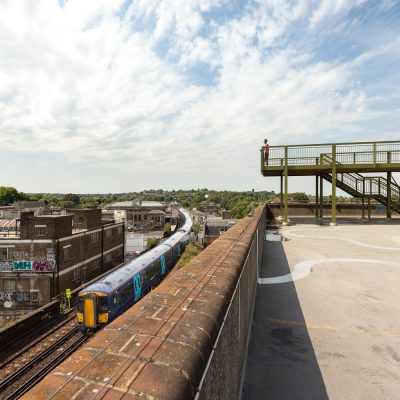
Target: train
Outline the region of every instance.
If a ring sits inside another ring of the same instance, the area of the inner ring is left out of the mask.
[[[81,330],[85,332],[91,332],[109,323],[131,306],[161,281],[174,265],[190,240],[190,234],[193,224],[192,218],[185,209],[179,209],[179,217],[184,219],[183,225],[172,235],[154,248],[139,256],[127,264],[96,281],[79,292],[77,304],[77,318]]]

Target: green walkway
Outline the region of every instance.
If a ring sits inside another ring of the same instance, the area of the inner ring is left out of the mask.
[[[286,223],[288,219],[287,200],[289,176],[316,176],[316,202],[320,204],[317,210],[317,217],[322,217],[323,179],[332,183],[332,224],[336,224],[336,186],[353,196],[361,198],[363,202],[373,199],[387,206],[387,215],[389,219],[393,211],[400,212],[400,187],[391,175],[392,171],[400,171],[400,141],[388,141],[386,142],[365,142],[276,146],[270,146],[268,166],[264,163],[263,154],[261,149],[261,172],[263,176],[281,176],[281,200],[284,210],[283,216]],[[370,173],[386,172],[386,177],[370,175]],[[361,175],[367,172],[369,175]]]

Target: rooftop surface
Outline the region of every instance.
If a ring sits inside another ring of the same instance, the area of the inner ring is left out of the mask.
[[[278,232],[287,240],[275,241],[279,236],[270,233],[264,242],[250,343],[245,374],[242,399],[333,399],[397,399],[400,379],[400,219],[374,219],[370,221],[350,218],[337,220],[339,226],[316,225],[313,218],[298,220],[296,225],[282,227]]]

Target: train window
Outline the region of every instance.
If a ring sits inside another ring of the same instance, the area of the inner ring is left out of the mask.
[[[132,298],[133,298],[134,289],[133,288],[133,282],[130,280],[122,287],[121,294],[122,303],[124,303],[128,300]]]
[[[99,297],[99,311],[102,312],[107,312],[108,310],[108,297]]]
[[[117,306],[120,304],[119,299],[119,295],[117,291],[114,293],[113,300],[114,305],[118,305]]]
[[[83,311],[83,298],[82,296],[78,296],[77,309],[77,311],[82,313]]]

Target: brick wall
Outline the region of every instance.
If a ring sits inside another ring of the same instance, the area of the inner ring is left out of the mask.
[[[21,216],[20,229],[20,235],[21,239],[53,239],[68,236],[72,234],[72,220],[71,216],[58,216],[29,216],[22,218]]]

